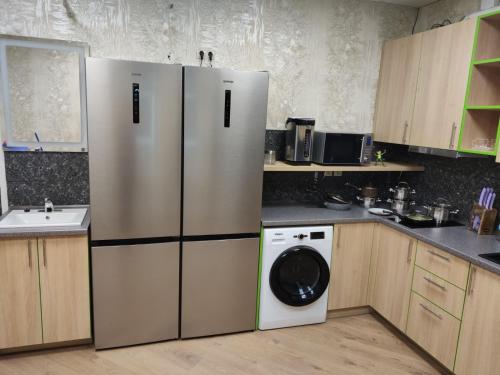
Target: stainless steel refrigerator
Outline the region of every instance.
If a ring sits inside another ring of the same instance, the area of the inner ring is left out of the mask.
[[[90,185],[94,336],[97,349],[151,342],[177,338],[179,330],[179,278],[180,256],[182,106],[182,66],[88,58],[86,64]]]
[[[268,89],[268,74],[264,72],[239,72],[234,70],[193,67],[184,67],[184,152],[182,279],[181,337],[185,338],[251,330],[255,329],[258,269],[260,221]]]

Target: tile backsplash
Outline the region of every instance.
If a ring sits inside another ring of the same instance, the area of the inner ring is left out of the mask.
[[[55,205],[88,204],[89,200],[88,153],[40,152],[4,152],[5,158],[9,206],[34,205],[43,205],[44,198],[49,197]]]

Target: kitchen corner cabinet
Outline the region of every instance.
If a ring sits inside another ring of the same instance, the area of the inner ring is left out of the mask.
[[[481,374],[500,374],[500,290],[500,276],[472,265],[470,273],[468,287],[466,294],[462,324],[455,367],[454,371],[458,375]]]
[[[377,100],[374,123],[374,137],[376,141],[401,144],[407,144],[409,139],[409,129],[413,112],[422,42],[422,33],[411,36],[385,42],[383,49],[378,87]]]
[[[0,240],[0,349],[19,347],[91,338],[90,317],[90,297],[88,243],[86,236],[60,237]]]
[[[334,226],[334,231],[333,246],[331,264],[331,276],[329,290],[328,310],[367,306],[367,299],[371,253],[373,241],[373,236],[375,224],[371,223],[357,223],[355,224],[342,224]]]
[[[409,306],[417,239],[416,240],[397,231],[382,225],[377,225],[375,232],[374,246],[372,251],[369,304],[380,314],[400,330],[405,331]]]
[[[416,96],[411,126],[410,145],[456,150],[457,146],[467,86],[469,68],[473,45],[476,20],[472,19],[422,33],[422,45]]]

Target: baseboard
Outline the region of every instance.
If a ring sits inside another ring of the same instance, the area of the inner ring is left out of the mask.
[[[12,348],[0,349],[0,355],[1,355],[30,352],[35,351],[51,349],[67,348],[72,347],[92,344],[93,340],[91,338],[85,339],[67,341],[54,343],[32,345]]]
[[[354,316],[358,315],[362,315],[371,313],[372,309],[368,306],[363,306],[361,307],[347,308],[343,309],[333,310],[329,310],[327,313],[327,319],[331,319],[338,318]]]

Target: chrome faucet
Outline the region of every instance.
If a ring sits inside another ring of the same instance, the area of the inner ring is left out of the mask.
[[[45,198],[44,210],[46,214],[47,213],[52,212],[54,208],[52,201],[48,198]]]

